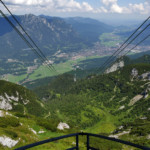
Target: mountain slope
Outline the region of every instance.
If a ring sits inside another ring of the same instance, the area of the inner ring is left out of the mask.
[[[60,18],[52,17],[51,19],[47,19],[42,17],[29,14],[29,15],[16,16],[19,22],[20,22],[27,32],[33,39],[37,44],[39,46],[43,49],[45,54],[49,54],[49,55],[54,53],[59,49],[65,47],[63,51],[72,51],[77,50],[75,46],[74,47],[75,43],[77,43],[77,47],[81,45],[79,44],[78,46],[79,41],[81,42],[80,38],[79,37],[75,31],[73,30],[71,26],[67,24],[64,20]],[[17,34],[8,24],[3,18],[0,18],[2,27],[6,24],[7,24],[4,31],[1,33],[0,40],[1,40],[0,45],[1,49],[0,47],[1,56],[3,57],[5,56],[13,58],[23,59],[24,58],[19,58],[20,56],[24,57],[22,56],[25,49],[26,51],[26,54],[34,56],[31,54],[29,50],[27,50],[26,49],[27,47],[20,37]],[[67,49],[68,45],[72,47],[72,49]],[[7,31],[5,30],[8,25],[8,29]],[[8,18],[12,20],[11,16]]]
[[[139,34],[142,30],[144,30],[142,34],[141,33],[137,39],[136,37],[136,40],[132,43],[135,44],[141,41],[146,37],[149,36],[149,31],[148,33],[149,27],[148,26],[150,22],[148,19],[147,22],[146,21],[143,25],[140,29],[141,30],[138,30],[136,34],[135,35],[135,36]],[[137,26],[133,27],[136,29],[129,29],[129,31],[124,30],[126,31],[121,31],[120,33],[120,31],[117,33],[116,34],[124,38],[128,38],[131,34],[132,35],[133,32],[134,34],[135,30],[139,27]],[[150,44],[150,39],[148,38],[139,45],[145,46],[149,46]],[[139,23],[142,24],[142,23],[143,22]]]
[[[60,135],[64,134],[59,131],[58,133],[57,131],[57,127],[59,123],[59,120],[55,119],[49,119],[46,117],[50,116],[50,112],[47,111],[46,107],[43,102],[40,101],[34,93],[23,87],[12,83],[0,80],[0,149],[3,150],[8,150],[13,149],[42,140],[56,136],[60,136]],[[45,145],[44,148],[39,147],[37,148],[38,150],[43,149],[50,149],[51,147],[55,147],[59,149],[61,147],[59,146],[64,147],[64,141],[57,146],[57,144],[55,143]],[[70,145],[72,141],[73,140],[69,141],[71,142],[65,141],[65,145]]]
[[[108,74],[96,76],[92,76],[85,79],[79,80],[73,83],[69,89],[63,93],[58,91],[53,88],[49,92],[53,90],[53,96],[49,96],[48,106],[50,110],[52,118],[58,118],[58,119],[68,123],[75,128],[83,129],[81,130],[88,132],[106,134],[106,135],[123,139],[139,144],[144,145],[150,145],[148,138],[150,133],[149,130],[149,126],[150,122],[149,118],[150,114],[149,108],[150,104],[150,91],[149,89],[150,85],[149,81],[150,69],[150,64],[133,64],[125,67],[115,72]],[[54,82],[57,83],[56,88],[62,82]]]
[[[71,24],[74,29],[78,32],[80,36],[88,42],[94,42],[98,41],[99,36],[103,33],[105,33],[112,32],[114,28],[111,26],[105,24],[99,21],[89,18],[75,17],[71,17],[73,18],[66,18],[65,21],[70,24]]]
[[[13,111],[14,112],[18,112],[26,114],[27,113],[38,116],[44,116],[45,112],[46,114],[46,109],[43,103],[39,101],[37,97],[34,93],[19,85],[14,84],[6,81],[0,80],[0,109],[5,110]]]
[[[1,26],[0,35],[1,36],[12,31],[13,29],[6,21],[4,18],[0,17],[0,28]],[[10,18],[9,17],[9,19],[10,19]],[[12,19],[11,20],[12,22]]]

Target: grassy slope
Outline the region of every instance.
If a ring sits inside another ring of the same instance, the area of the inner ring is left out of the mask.
[[[102,119],[97,123],[91,127],[88,127],[85,131],[85,132],[96,133],[94,134],[101,133],[109,133],[113,132],[116,128],[116,125],[115,124],[117,120],[116,117],[110,114],[106,108],[104,112],[104,110],[96,109],[93,108],[94,111],[97,111],[94,113],[98,113],[102,115]]]
[[[22,146],[36,142],[50,138],[56,137],[59,136],[66,134],[67,133],[59,132],[53,132],[44,128],[44,127],[38,125],[37,123],[37,119],[33,116],[29,115],[31,116],[23,117],[19,117],[19,119],[16,119],[19,121],[19,125],[15,126],[12,126],[9,122],[9,126],[6,121],[7,128],[5,125],[5,127],[0,124],[0,136],[6,135],[5,136],[9,137],[14,140],[18,140],[20,137],[19,143],[14,147],[12,148],[14,149],[19,147]],[[70,140],[60,140],[60,141],[56,143],[57,142],[53,142],[50,144],[44,144],[44,145],[33,148],[33,149],[38,150],[44,150],[51,149],[51,150],[55,149],[59,150],[61,146],[62,149],[69,148],[72,144],[73,141],[76,141],[72,138],[68,139]],[[3,150],[8,150],[11,148],[3,147],[0,143],[0,149]],[[9,119],[14,118],[15,113],[10,113],[10,112],[8,113],[13,115],[14,116],[10,116]],[[31,129],[32,129],[37,132],[36,134],[31,131]],[[45,132],[46,133],[38,133],[41,130]],[[9,116],[5,116],[6,119]]]

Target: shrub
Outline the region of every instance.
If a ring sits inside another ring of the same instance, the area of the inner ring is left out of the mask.
[[[16,113],[15,114],[16,117],[21,117],[25,118],[27,116],[25,114],[18,112]]]
[[[26,107],[28,111],[28,113],[36,116],[41,116],[39,117],[43,116],[43,115],[45,112],[45,110],[38,101],[34,100],[31,100],[33,101],[29,101],[31,102],[27,104]]]
[[[16,117],[29,118],[33,118],[33,116],[28,114],[24,114],[19,112],[16,112],[15,115]]]
[[[10,130],[5,130],[5,133],[10,136],[12,137],[10,138],[17,138],[18,136],[19,135],[15,132]]]
[[[57,129],[57,125],[56,121],[52,120],[40,119],[38,119],[37,122],[37,124],[43,127],[48,130],[52,130],[50,131],[55,132]]]
[[[23,113],[24,111],[24,106],[20,104],[19,104],[15,106],[14,104],[13,109],[16,113],[17,112]]]
[[[0,119],[0,127],[3,127],[4,128],[8,126],[16,127],[20,125],[19,120],[17,118],[13,117],[3,117],[1,118]]]
[[[28,129],[30,128],[26,126],[19,126],[18,128],[19,132],[25,133],[27,136],[27,134],[31,135],[32,133],[32,131]]]

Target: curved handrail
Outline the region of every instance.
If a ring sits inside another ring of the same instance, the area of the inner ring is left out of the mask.
[[[75,134],[71,134],[62,136],[49,139],[38,142],[31,144],[15,149],[16,150],[24,150],[40,145],[51,142],[56,141],[62,139],[71,137],[76,136],[76,147],[70,148],[71,149],[78,149],[78,137],[79,135],[86,136],[87,136],[87,148],[93,148],[89,146],[89,136],[97,137],[100,138],[105,139],[110,141],[114,141],[120,143],[131,146],[141,149],[146,150],[150,150],[150,148],[148,147],[143,146],[136,144],[126,141],[114,138],[101,135],[89,133],[73,133]]]
[[[40,145],[51,142],[55,141],[66,138],[72,137],[80,134],[78,133],[73,133],[75,134],[71,134],[62,136],[49,139],[41,141],[31,144],[25,146],[15,149],[16,150],[23,150],[27,149]]]

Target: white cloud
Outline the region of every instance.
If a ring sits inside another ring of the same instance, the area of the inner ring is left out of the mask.
[[[122,13],[123,12],[123,8],[118,5],[118,0],[102,0],[102,2],[105,5],[106,8],[103,8],[103,10],[107,10],[107,12],[109,12],[109,13]],[[103,11],[106,12],[106,11]],[[107,9],[106,8],[107,8]]]
[[[143,11],[144,10],[144,6],[143,3],[137,4],[131,4],[130,2],[129,7],[129,8],[133,10],[134,12],[139,11]]]
[[[109,11],[104,7],[100,7],[101,12],[107,13]]]
[[[84,10],[89,11],[93,11],[93,9],[87,2],[83,2],[82,5],[84,9]]]
[[[111,12],[116,13],[122,13],[123,12],[123,8],[121,7],[117,4],[113,4],[110,9]]]
[[[118,1],[119,0],[101,0],[104,5],[105,6],[103,10],[107,9],[105,10],[107,10],[107,13],[113,13],[128,14],[134,13],[139,14],[149,14],[150,12],[150,0],[146,0],[146,2],[140,3],[129,3],[129,5],[125,6],[119,6]],[[102,11],[104,12],[106,11]]]
[[[144,5],[144,10],[140,13],[143,14],[150,14],[150,2],[145,2]]]
[[[12,11],[13,13],[20,14],[28,13],[41,14],[46,14],[48,15],[60,13],[58,14],[70,12],[67,14],[75,13],[79,13],[77,14],[84,13],[88,13],[86,12],[95,13],[109,13],[128,14],[134,13],[137,14],[149,14],[150,12],[150,0],[146,0],[146,2],[140,3],[131,3],[125,6],[120,6],[118,2],[118,0],[101,0],[102,4],[100,7],[93,7],[85,0],[84,2],[80,2],[76,0],[3,0],[9,7]],[[4,10],[2,6],[0,4],[0,9]]]
[[[77,9],[81,9],[81,7],[80,3],[77,2],[73,0],[53,0],[54,6],[56,8],[61,9],[70,8]]]
[[[128,9],[128,13],[132,13],[143,14],[149,14],[150,12],[150,2],[143,2],[145,3],[133,4],[130,3]]]
[[[12,7],[15,6],[20,6],[20,8],[26,8],[26,10],[28,5],[28,8],[30,5],[30,8],[27,9],[30,10],[29,9],[33,7],[35,8],[34,10],[31,11],[35,11],[36,7],[39,8],[40,6],[42,11],[42,9],[46,11],[46,9],[49,9],[49,11],[62,12],[77,12],[75,11],[80,12],[94,12],[94,9],[93,8],[89,3],[85,2],[80,3],[75,0],[4,0],[5,3],[10,4],[8,5]]]
[[[102,2],[103,4],[108,6],[108,5],[117,3],[117,0],[102,0]]]
[[[123,13],[123,9],[124,10],[122,6],[121,8],[118,4],[118,0],[102,0],[102,3],[107,7],[102,10],[105,10],[107,8],[107,12],[112,13]],[[105,12],[106,11],[104,11],[104,12]]]
[[[51,3],[53,1],[51,0],[12,0],[14,1],[10,0],[5,0],[3,1],[11,4],[20,5],[47,5],[47,3]]]

